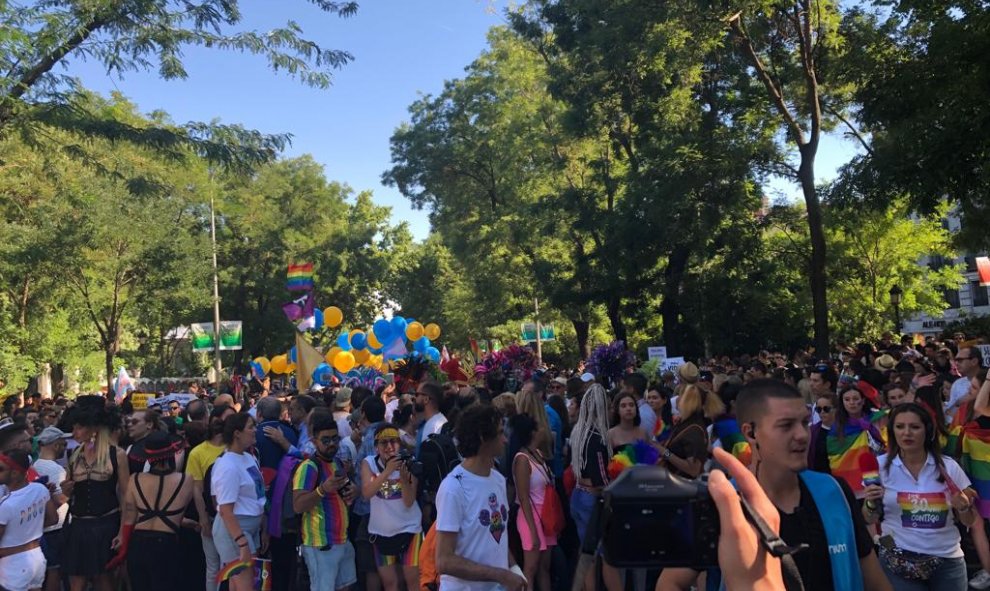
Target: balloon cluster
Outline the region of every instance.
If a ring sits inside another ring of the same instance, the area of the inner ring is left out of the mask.
[[[407,340],[412,346],[412,354],[421,356],[434,363],[440,363],[441,353],[432,343],[441,336],[440,326],[434,323],[423,324],[400,316],[395,316],[391,319],[377,319],[368,330],[356,329],[340,333],[334,345],[324,355],[325,362],[317,366],[313,373],[313,381],[327,386],[333,379],[335,371],[344,376],[357,369],[365,368],[383,373],[389,371],[389,361],[405,357],[408,353]],[[288,353],[274,356],[271,360],[260,356],[251,362],[252,371],[261,378],[270,371],[279,374],[290,374],[296,369],[297,353],[294,346]],[[343,324],[343,312],[335,305],[322,310],[315,310],[315,329],[336,328]]]

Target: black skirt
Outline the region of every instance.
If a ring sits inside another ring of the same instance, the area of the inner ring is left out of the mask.
[[[119,532],[121,515],[119,511],[109,515],[93,518],[73,518],[72,522],[65,526],[65,543],[61,569],[63,574],[69,576],[93,576],[105,573],[105,566],[115,554],[111,547],[112,542]]]

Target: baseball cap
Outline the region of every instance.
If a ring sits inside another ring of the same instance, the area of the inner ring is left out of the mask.
[[[338,390],[335,397],[335,407],[339,409],[347,406],[351,401],[352,393],[352,389],[347,387],[343,387]]]
[[[554,377],[553,382],[561,385],[566,386],[567,382],[567,379],[562,377]]]
[[[53,426],[49,426],[42,430],[38,437],[38,441],[40,445],[49,445],[60,439],[66,439],[72,436],[70,433],[66,433]]]
[[[595,377],[592,373],[588,372],[584,372],[580,377],[581,381],[585,383],[589,383],[594,381]]]

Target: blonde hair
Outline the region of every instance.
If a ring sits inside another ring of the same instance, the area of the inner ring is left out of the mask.
[[[549,458],[553,456],[553,434],[550,429],[548,416],[543,401],[534,390],[520,392],[516,397],[516,407],[519,414],[524,414],[528,415],[535,420],[541,433],[541,439],[538,446],[544,457]]]
[[[681,417],[686,419],[697,413],[701,412],[707,418],[712,419],[724,413],[725,409],[724,405],[720,397],[713,393],[706,393],[696,386],[692,384],[687,384],[678,400],[678,405]]]
[[[110,460],[111,432],[109,427],[103,426],[94,427],[95,433],[94,447],[95,445],[96,456],[92,465],[92,473],[100,475],[111,475],[113,471],[113,467]],[[77,463],[83,458],[84,449],[88,443],[84,442],[73,451],[70,460],[70,464],[74,474]]]
[[[504,417],[510,417],[517,414],[517,408],[515,395],[508,393],[502,393],[492,399],[492,405]]]
[[[607,450],[607,457],[611,458],[613,454],[611,444],[607,436],[609,420],[605,392],[603,387],[596,383],[591,386],[582,398],[578,419],[572,430],[570,439],[572,466],[576,475],[580,475],[584,467],[585,461],[585,452],[590,436],[597,432]]]

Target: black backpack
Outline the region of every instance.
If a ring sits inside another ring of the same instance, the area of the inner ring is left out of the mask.
[[[420,480],[420,490],[431,497],[435,496],[443,479],[462,461],[456,447],[452,433],[443,431],[440,433],[431,435],[421,443],[418,459],[423,465],[423,474]]]

